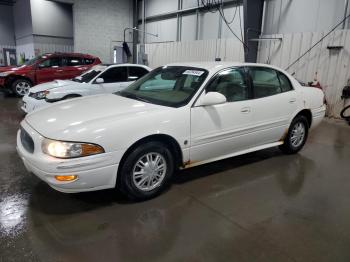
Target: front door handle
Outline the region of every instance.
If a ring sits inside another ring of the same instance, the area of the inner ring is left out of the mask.
[[[241,112],[244,113],[250,113],[251,109],[250,111],[250,107],[245,107],[241,109]]]
[[[289,103],[295,103],[296,102],[296,98],[291,98],[289,101]]]

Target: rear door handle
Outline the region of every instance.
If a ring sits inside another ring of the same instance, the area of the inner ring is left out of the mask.
[[[291,98],[289,101],[289,103],[295,103],[296,102],[296,98]]]
[[[244,113],[248,113],[252,110],[248,107],[245,107],[241,109],[241,112]]]

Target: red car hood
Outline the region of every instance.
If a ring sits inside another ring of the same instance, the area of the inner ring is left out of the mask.
[[[25,72],[32,69],[31,68],[30,66],[29,66],[23,65],[18,67],[14,66],[10,66],[0,67],[0,72],[4,72],[9,71],[15,72],[19,71],[22,72],[20,73]]]
[[[12,69],[17,67],[14,66],[0,66],[0,72],[3,72],[12,70]]]

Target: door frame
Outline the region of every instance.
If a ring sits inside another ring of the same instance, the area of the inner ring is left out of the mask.
[[[8,64],[7,59],[7,57],[6,53],[8,52],[12,53],[10,52],[13,52],[15,56],[15,64],[13,65],[17,65],[17,56],[16,49],[10,48],[3,48],[3,57],[5,66],[11,66],[11,64]]]

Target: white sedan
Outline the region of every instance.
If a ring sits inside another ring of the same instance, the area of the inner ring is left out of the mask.
[[[132,199],[146,199],[155,196],[165,188],[174,172],[178,168],[182,169],[271,147],[279,146],[282,151],[289,154],[298,152],[304,146],[310,129],[316,127],[325,116],[324,96],[322,91],[316,88],[302,86],[287,72],[272,66],[260,64],[218,62],[220,63],[178,63],[157,68],[119,93],[94,96],[66,101],[28,115],[22,122],[17,138],[17,148],[26,168],[55,189],[64,192],[77,192],[97,190],[116,187]]]
[[[23,104],[21,108],[24,113],[29,113],[40,108],[46,107],[51,105],[55,102],[84,96],[106,93],[113,93],[122,90],[133,82],[152,70],[148,67],[143,65],[131,64],[117,64],[115,65],[95,65],[92,69],[77,77],[71,80],[58,80],[38,85],[30,89],[30,93],[23,97]]]

